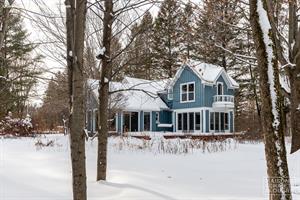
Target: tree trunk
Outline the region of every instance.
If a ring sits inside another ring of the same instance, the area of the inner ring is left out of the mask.
[[[73,193],[73,200],[87,200],[86,183],[85,149],[84,117],[84,100],[85,102],[84,93],[83,61],[84,41],[86,10],[86,0],[76,0],[76,5],[73,0],[66,0],[67,16],[67,62],[69,69],[69,77],[72,77],[72,82],[70,102],[70,133],[71,158],[72,162]],[[73,12],[74,8],[76,12]]]
[[[291,114],[291,120],[292,140],[291,153],[297,152],[300,148],[300,125],[299,121],[300,117],[300,30],[298,29],[297,8],[297,1],[289,1],[289,46],[290,44],[289,60],[296,64],[294,65],[296,66],[288,68],[288,72],[290,83],[291,90],[291,94],[290,98],[291,102],[290,110]]]
[[[251,24],[256,50],[256,55],[260,72],[260,84],[262,104],[261,108],[262,126],[264,134],[265,148],[265,153],[267,164],[269,191],[269,200],[291,199],[290,183],[286,155],[284,136],[281,120],[282,106],[281,102],[282,97],[280,89],[278,65],[278,60],[276,54],[276,46],[274,40],[274,36],[270,30],[271,29],[269,19],[266,10],[266,0],[250,0],[250,16]],[[270,29],[267,32],[266,29]]]
[[[109,107],[108,103],[109,95],[109,82],[112,68],[111,55],[111,49],[112,31],[111,27],[113,22],[113,0],[105,0],[105,9],[103,23],[103,48],[105,48],[104,55],[99,55],[102,60],[101,75],[99,86],[100,84],[99,91],[99,126],[98,131],[99,129],[98,140],[98,148],[97,169],[97,181],[102,180],[106,180],[107,160],[107,148],[108,126],[108,111]]]

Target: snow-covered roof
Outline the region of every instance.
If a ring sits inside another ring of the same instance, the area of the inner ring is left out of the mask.
[[[122,101],[122,110],[130,110],[135,111],[133,110],[157,111],[166,109],[170,109],[168,107],[162,100],[158,95],[158,92],[164,90],[168,80],[158,80],[160,81],[150,80],[139,79],[137,78],[125,77],[122,82],[110,82],[110,92],[115,92],[123,95]],[[98,90],[99,84],[98,80],[89,79],[88,84],[92,91],[97,100],[99,96]]]
[[[197,61],[189,61],[179,69],[170,84],[172,87],[180,76],[185,67],[189,67],[202,81],[205,84],[216,84],[217,81],[220,76],[223,75],[228,83],[229,88],[238,88],[239,84],[221,67],[216,65],[205,63]]]

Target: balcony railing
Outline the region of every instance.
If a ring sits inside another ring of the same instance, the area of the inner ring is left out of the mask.
[[[229,102],[234,103],[234,96],[230,95],[215,95],[213,98],[213,102]]]

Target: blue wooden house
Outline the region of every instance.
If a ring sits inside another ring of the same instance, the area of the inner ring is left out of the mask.
[[[221,67],[204,63],[194,63],[186,64],[179,68],[176,74],[172,79],[160,80],[146,80],[127,77],[121,82],[110,82],[110,90],[115,92],[111,97],[110,104],[114,113],[110,120],[111,130],[121,134],[127,132],[173,132],[187,134],[201,134],[230,133],[234,132],[234,95],[235,91],[239,86],[233,78]],[[98,81],[93,80],[89,80],[88,83],[89,88],[87,106],[87,129],[91,132],[96,132],[98,100]]]

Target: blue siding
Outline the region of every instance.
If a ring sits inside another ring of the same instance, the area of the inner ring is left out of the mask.
[[[187,67],[185,67],[181,74],[181,75],[174,85],[173,90],[173,105],[172,109],[192,108],[199,107],[203,106],[203,94],[203,89],[200,78],[192,71]],[[195,101],[193,102],[185,103],[181,103],[180,100],[180,84],[186,83],[189,82],[195,82]]]
[[[172,122],[172,112],[170,111],[160,111],[159,114],[159,123],[164,124],[171,124]],[[166,127],[158,127],[158,124],[156,122],[156,112],[153,111],[152,114],[152,131],[172,131],[173,129],[173,127],[168,128]]]
[[[164,93],[160,93],[159,96],[167,105],[169,108],[172,108],[173,100],[169,100],[168,98],[167,91]]]
[[[213,99],[214,96],[217,95],[217,87],[216,85],[210,86],[205,85],[204,94],[205,97],[204,102],[205,102],[204,105],[206,107],[212,107]],[[217,79],[217,82],[222,82],[223,84],[224,95],[234,95],[234,89],[229,89],[222,75]]]

